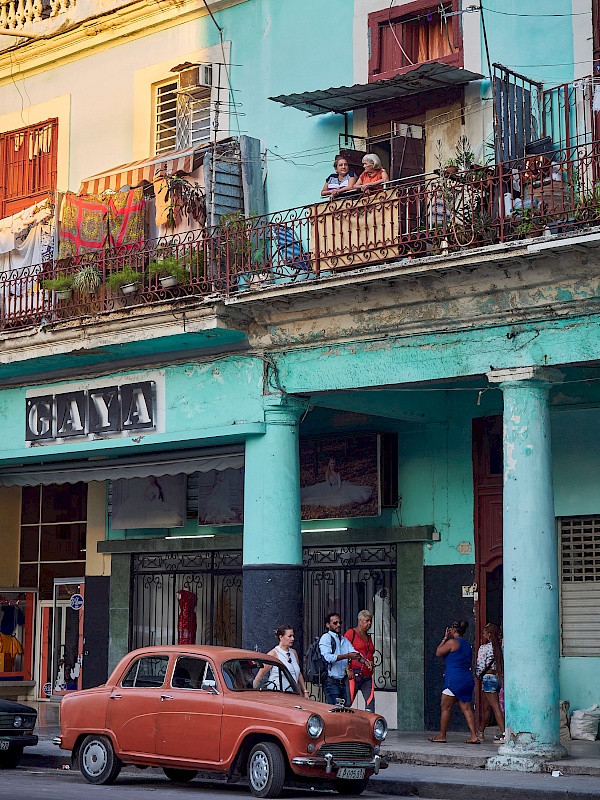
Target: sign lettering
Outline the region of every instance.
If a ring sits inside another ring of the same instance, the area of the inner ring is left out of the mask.
[[[84,436],[91,434],[118,434],[124,432],[152,429],[156,423],[156,397],[154,381],[144,381],[133,384],[127,384],[27,398],[26,403],[26,441],[33,442]]]

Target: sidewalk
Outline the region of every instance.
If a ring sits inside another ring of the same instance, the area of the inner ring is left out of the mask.
[[[390,767],[371,779],[368,789],[369,793],[407,797],[441,798],[448,800],[494,800],[589,800],[600,796],[598,780],[600,776],[600,742],[571,741],[564,743],[569,751],[569,757],[546,765],[547,774],[485,771],[486,760],[497,753],[498,747],[491,741],[494,731],[479,745],[466,745],[464,733],[450,733],[446,744],[428,742],[427,733],[403,733],[391,730],[381,751],[390,762]],[[22,768],[40,768],[60,769],[63,765],[70,765],[70,754],[52,744],[52,739],[59,734],[59,704],[41,702],[38,706],[38,746],[26,749],[21,764]],[[558,777],[551,777],[552,769],[563,773]]]

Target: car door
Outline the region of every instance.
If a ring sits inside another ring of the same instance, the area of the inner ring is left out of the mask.
[[[170,681],[170,686],[162,691],[157,717],[156,742],[156,751],[158,755],[201,762],[207,764],[219,762],[223,698],[219,690],[212,666],[207,660],[201,657],[182,655],[177,658]]]
[[[108,700],[106,727],[114,732],[120,753],[155,754],[155,742],[156,720],[169,660],[169,655],[152,654],[140,657],[133,662],[118,686],[113,687]]]

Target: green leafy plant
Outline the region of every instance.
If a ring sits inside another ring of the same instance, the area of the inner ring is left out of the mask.
[[[165,182],[164,199],[167,204],[166,211],[166,228],[171,229],[176,229],[179,219],[187,215],[188,221],[195,220],[203,225],[206,218],[206,206],[204,189],[196,182],[192,183],[184,178],[176,175],[162,175]]]
[[[190,276],[187,268],[183,260],[173,256],[165,256],[163,257],[158,257],[149,264],[148,271],[151,278],[159,278],[172,277],[176,278],[179,283],[184,283],[188,281]]]
[[[472,168],[475,163],[475,155],[471,148],[469,140],[467,136],[463,135],[458,140],[455,149],[455,158],[452,160],[457,167],[461,170],[468,170]]]
[[[50,279],[45,279],[43,282],[43,288],[49,291],[64,292],[73,289],[74,275],[58,275],[57,277]]]
[[[539,213],[531,209],[523,209],[515,219],[514,232],[518,238],[531,238],[540,234],[545,228],[547,223],[545,218]]]
[[[81,267],[73,277],[72,288],[83,293],[92,294],[98,289],[102,281],[102,275],[93,264],[88,264]]]
[[[128,284],[141,284],[142,280],[141,275],[129,266],[125,266],[121,270],[111,273],[106,280],[106,285],[111,289],[116,290]]]

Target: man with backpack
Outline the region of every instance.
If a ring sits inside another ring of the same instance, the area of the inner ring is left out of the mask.
[[[341,635],[341,622],[340,613],[332,612],[325,617],[325,626],[327,630],[321,637],[319,641],[319,650],[327,666],[327,675],[323,681],[323,686],[326,702],[332,705],[336,705],[337,699],[342,698],[346,706],[350,705],[350,699],[347,687],[346,673],[350,660],[360,661],[362,657],[352,646],[348,640]]]

